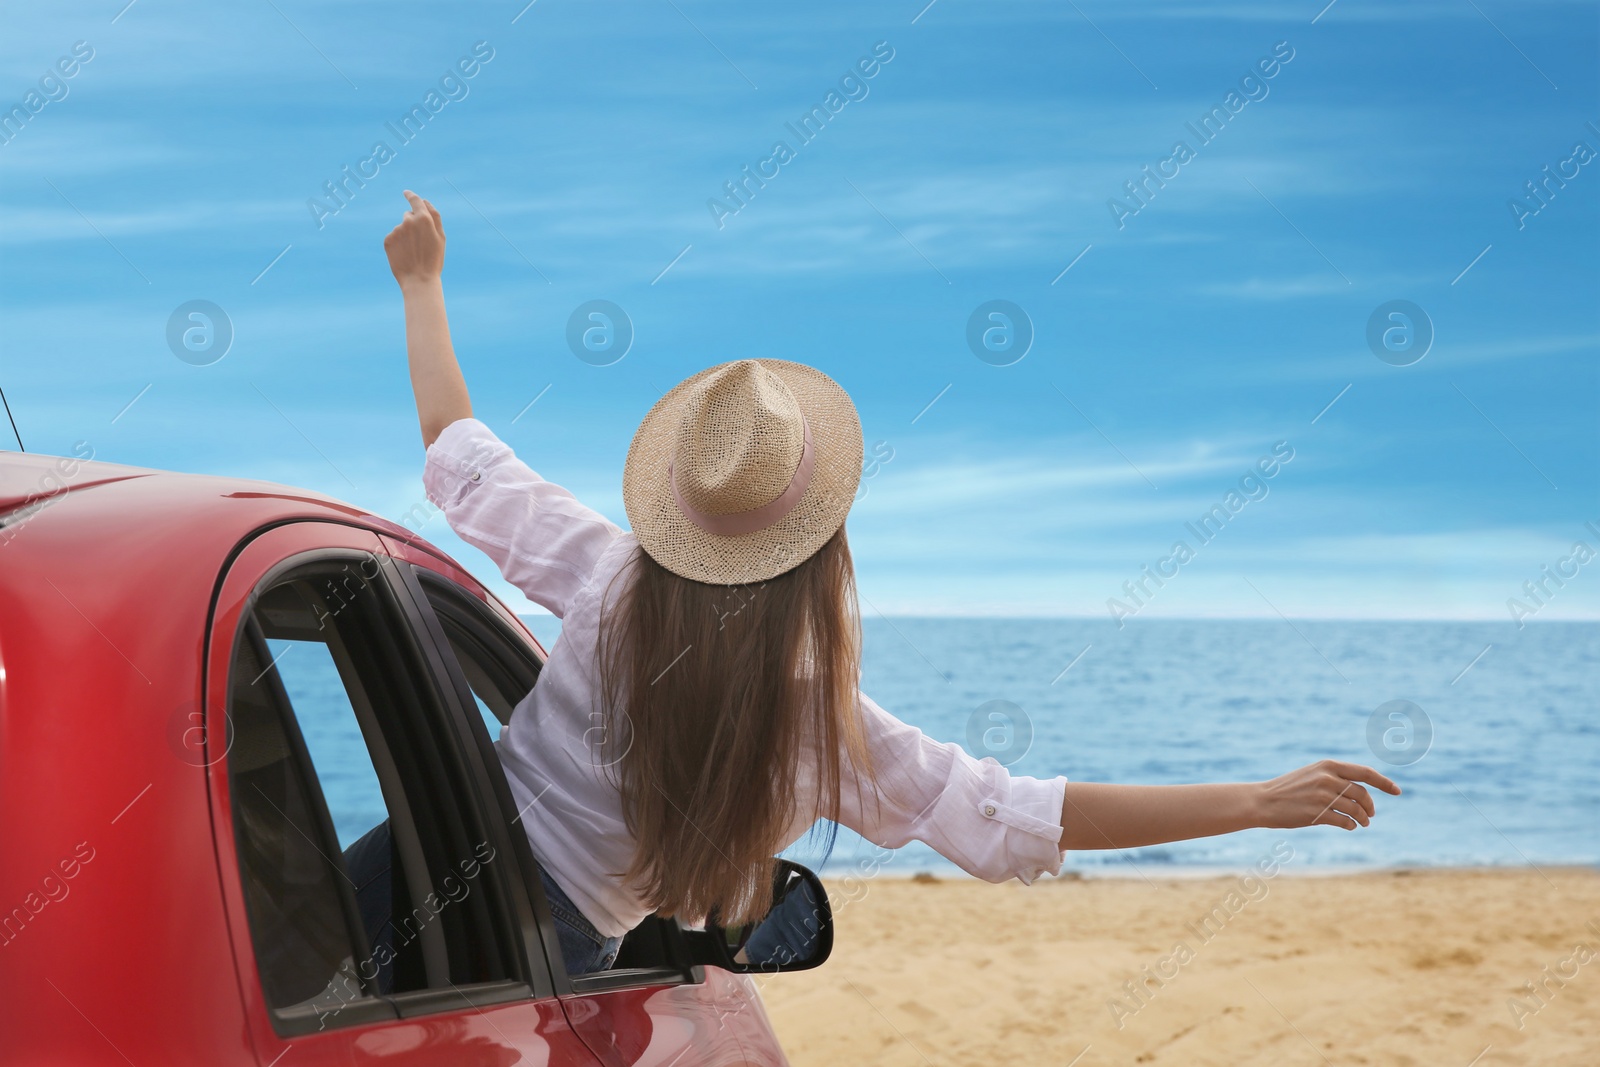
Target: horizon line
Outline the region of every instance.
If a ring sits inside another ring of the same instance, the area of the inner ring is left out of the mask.
[[[1152,615],[1138,621],[1150,622],[1273,622],[1282,620],[1316,622],[1330,621],[1352,622],[1507,623],[1506,619],[1498,616],[1394,615],[1389,616],[1325,615],[1303,615],[1240,614],[1236,615]],[[942,619],[959,620],[1108,622],[1105,615],[1057,613],[1047,614],[1026,614],[995,612],[962,613],[944,612],[875,612],[876,616],[891,619]],[[1525,625],[1570,624],[1600,624],[1600,614],[1575,617],[1552,617],[1541,620],[1531,620]],[[556,618],[551,612],[542,611],[514,612],[521,618]],[[863,622],[874,615],[862,615]]]

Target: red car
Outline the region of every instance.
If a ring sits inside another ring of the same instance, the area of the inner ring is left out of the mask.
[[[573,978],[566,973],[536,866],[495,754],[491,730],[535,684],[545,653],[521,621],[457,564],[406,528],[330,498],[271,484],[154,471],[70,458],[4,453],[0,472],[0,1064],[73,1065],[553,1064],[781,1064],[785,1061],[731,932],[652,918],[628,936],[614,970]],[[387,817],[394,841],[392,989],[378,992],[368,939],[340,853],[360,832]],[[813,955],[775,970],[817,966],[831,947],[831,919],[814,875],[790,866],[783,877],[818,892],[820,935]]]

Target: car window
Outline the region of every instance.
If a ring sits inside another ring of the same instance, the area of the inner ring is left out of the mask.
[[[532,690],[541,666],[524,641],[495,616],[494,611],[446,579],[427,571],[418,571],[422,587],[435,612],[458,663],[469,684],[474,700],[489,727],[491,736],[498,737],[502,726],[509,723],[514,707]]]
[[[352,586],[349,564],[325,560],[288,573],[260,591],[241,632],[230,678],[232,739],[228,760],[241,874],[263,990],[283,1032],[299,1032],[407,1013],[407,997],[425,1008],[428,994],[443,993],[460,1008],[463,986],[518,978],[511,931],[496,879],[482,874],[496,859],[463,769],[459,745],[404,615],[377,569]]]
[[[471,638],[456,621],[447,616],[440,618],[448,640],[469,683],[474,704],[491,738],[499,740],[518,699],[514,694],[519,687],[516,682],[498,678],[484,668],[485,660]],[[510,685],[508,690],[501,685]]]

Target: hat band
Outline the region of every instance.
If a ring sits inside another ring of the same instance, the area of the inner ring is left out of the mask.
[[[801,459],[788,487],[774,500],[757,508],[726,514],[709,514],[695,509],[682,497],[676,482],[674,464],[669,463],[668,476],[674,501],[684,516],[705,532],[721,536],[738,536],[761,531],[781,521],[800,500],[810,483],[814,467],[814,454],[809,424],[802,415],[803,447]]]

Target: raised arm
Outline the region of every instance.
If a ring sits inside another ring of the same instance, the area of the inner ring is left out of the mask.
[[[409,367],[424,445],[429,446],[450,423],[473,416],[469,396],[451,344],[441,280],[446,240],[438,211],[428,202],[407,189],[404,194],[411,206],[400,222],[385,238],[384,245],[392,271],[403,293]]]
[[[410,190],[404,191],[411,208],[384,241],[385,250],[404,299],[409,367],[426,455],[422,481],[429,500],[441,510],[455,533],[491,557],[505,578],[535,602],[562,618],[594,569],[600,555],[619,537],[620,528],[529,468],[485,425],[474,418],[467,389],[451,345],[440,278],[446,241],[438,210]]]
[[[1136,847],[1223,834],[1255,827],[1290,828],[1326,823],[1349,830],[1368,825],[1376,807],[1363,782],[1396,796],[1401,792],[1395,783],[1367,766],[1325,759],[1266,782],[1153,786],[1068,782],[1063,799],[1061,848],[1086,850]]]

